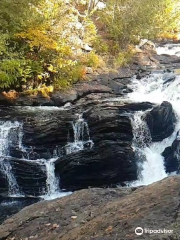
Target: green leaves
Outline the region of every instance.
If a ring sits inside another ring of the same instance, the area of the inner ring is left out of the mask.
[[[20,87],[23,82],[27,82],[28,79],[31,79],[36,75],[42,72],[42,70],[41,63],[35,62],[37,61],[33,61],[22,59],[7,59],[0,62],[0,88],[19,87]]]
[[[40,85],[44,84],[49,85],[53,83],[55,85],[60,81],[60,87],[69,86],[74,82],[83,78],[86,73],[85,68],[87,66],[96,67],[98,64],[98,58],[94,52],[88,54],[89,57],[83,62],[82,57],[87,58],[86,53],[83,52],[84,47],[90,45],[96,39],[97,33],[96,26],[90,16],[87,16],[86,7],[78,1],[72,0],[67,1],[59,0],[1,0],[0,17],[0,89],[23,89],[36,88]]]
[[[131,43],[135,43],[137,39],[144,38],[152,39],[158,36],[162,32],[168,31],[172,32],[177,29],[180,25],[180,19],[179,10],[177,7],[178,3],[180,5],[178,0],[153,0],[149,1],[145,0],[121,0],[117,1],[115,0],[107,1],[107,7],[105,11],[101,12],[101,19],[105,24],[110,37],[116,41],[121,45],[125,45]]]

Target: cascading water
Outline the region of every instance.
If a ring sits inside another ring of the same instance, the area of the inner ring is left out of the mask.
[[[18,150],[23,156],[18,160],[25,161],[32,162],[32,164],[39,165],[43,172],[45,171],[46,175],[46,190],[42,189],[39,191],[43,194],[42,198],[47,199],[51,199],[64,196],[70,193],[62,192],[59,187],[59,183],[60,179],[55,175],[55,163],[58,158],[62,156],[58,155],[65,149],[65,154],[69,154],[75,152],[82,151],[86,145],[87,148],[91,148],[93,144],[89,134],[88,124],[84,120],[81,115],[77,115],[78,117],[76,121],[72,122],[73,136],[73,141],[67,143],[63,148],[58,151],[54,150],[52,157],[48,159],[41,159],[31,160],[31,156],[33,151],[32,147],[25,148],[22,143],[23,137],[23,124],[17,121],[13,122],[9,121],[0,122],[0,170],[6,178],[9,186],[9,196],[23,196],[20,190],[11,166],[11,162],[13,159],[11,156],[11,148]],[[59,108],[53,108],[53,111],[60,111]]]
[[[22,140],[21,135],[21,123],[17,122],[18,121],[14,122],[7,121],[5,122],[0,122],[0,156],[9,156],[10,152],[9,151],[9,146],[12,145],[18,144],[20,147],[21,145],[20,141]]]
[[[69,143],[65,146],[66,152],[66,154],[69,154],[83,150],[85,146],[89,146],[87,147],[92,148],[93,144],[92,140],[90,138],[89,130],[87,122],[82,118],[82,114],[79,114],[77,115],[78,119],[74,122],[72,122],[73,133],[74,137],[73,138],[73,142],[67,142]]]
[[[71,194],[71,192],[62,192],[59,186],[59,182],[60,180],[55,174],[55,166],[54,164],[57,159],[58,158],[53,158],[51,159],[42,161],[46,167],[46,175],[47,177],[46,182],[46,186],[47,190],[45,195],[42,196],[43,199],[48,200],[54,199],[56,198],[65,196]]]
[[[92,149],[93,144],[92,140],[90,138],[89,130],[87,122],[82,118],[82,114],[78,114],[77,117],[78,117],[76,121],[72,122],[73,136],[73,142],[68,142],[65,147],[66,154],[69,154],[77,152],[83,150],[85,146],[87,146]],[[47,180],[46,181],[47,190],[46,195],[42,197],[46,200],[64,196],[68,194],[70,194],[70,192],[66,193],[61,191],[59,187],[59,183],[60,179],[59,178],[55,176],[55,166],[54,164],[57,159],[58,155],[58,154],[55,148],[54,153],[54,158],[47,160],[43,161],[46,167]]]
[[[47,200],[53,199],[58,197],[62,197],[71,193],[72,192],[62,192],[60,188],[59,187],[60,178],[55,176],[55,163],[59,156],[60,157],[61,157],[58,153],[62,151],[57,151],[57,149],[54,149],[53,156],[53,158],[49,159],[44,159],[36,160],[37,163],[43,165],[41,164],[45,165],[46,169],[46,174],[47,178],[46,183],[46,193],[42,197]],[[68,142],[65,147],[65,150],[66,154],[69,154],[83,150],[85,146],[89,147],[90,149],[93,145],[93,143],[90,137],[89,130],[87,122],[83,119],[81,114],[77,114],[78,119],[70,124],[72,124],[73,134],[73,142]]]
[[[3,158],[1,158],[0,162],[0,166],[1,170],[5,175],[8,182],[8,195],[11,196],[21,196],[20,190],[15,178],[12,172],[12,168],[10,162],[6,161],[5,162]]]
[[[173,55],[180,56],[180,44],[166,44],[165,46],[161,47],[157,47],[156,50],[158,55],[166,54],[167,55]]]
[[[139,177],[138,181],[135,182],[131,185],[135,186],[142,185],[147,185],[162,179],[166,177],[167,175],[165,171],[163,158],[161,154],[166,146],[167,147],[170,144],[169,141],[164,140],[164,141],[156,143],[152,143],[151,139],[151,135],[148,127],[146,123],[142,118],[145,113],[141,112],[136,112],[133,117],[132,122],[133,133],[134,137],[133,142],[133,147],[135,151],[136,159],[138,167],[139,173]]]
[[[177,133],[180,128],[180,111],[179,107],[180,103],[180,76],[165,72],[163,73],[159,73],[157,72],[150,75],[139,80],[135,76],[132,80],[132,84],[133,92],[128,94],[129,99],[134,102],[151,102],[156,104],[160,104],[164,101],[167,101],[171,103],[175,112],[177,120],[176,126],[173,134],[169,137],[160,142],[152,143],[149,138],[147,133],[149,132],[148,127],[142,119],[142,113],[138,112],[136,113],[132,122],[133,129],[134,135],[134,141],[133,146],[140,155],[144,157],[143,161],[138,160],[138,165],[140,173],[139,176],[139,180],[132,184],[135,185],[146,185],[162,179],[167,176],[164,166],[164,160],[161,154],[166,147],[170,146],[175,139]],[[167,47],[171,53],[166,53],[172,55],[177,53],[177,46],[175,48],[167,46],[163,50],[162,48],[158,49],[158,54],[163,54]],[[168,75],[171,75],[171,81],[166,81]],[[148,138],[148,144],[142,143]],[[178,47],[180,50],[180,45]]]
[[[8,188],[9,186],[8,192],[10,196],[19,196],[23,194],[20,191],[19,187],[13,174],[11,165],[10,160],[11,159],[7,160],[8,157],[10,157],[10,146],[14,145],[18,145],[20,149],[21,145],[21,143],[22,137],[21,139],[22,133],[22,124],[16,121],[17,122],[13,122],[7,121],[5,122],[0,122],[0,169],[6,177],[8,184]]]

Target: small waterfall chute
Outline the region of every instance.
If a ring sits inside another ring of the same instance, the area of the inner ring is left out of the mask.
[[[86,145],[88,148],[92,148],[93,144],[93,142],[90,138],[89,129],[87,122],[83,119],[82,114],[77,114],[77,120],[72,122],[73,136],[73,140],[72,142],[68,142],[66,146],[65,145],[66,153],[67,154],[69,154],[77,152],[83,150],[85,147]]]
[[[152,143],[151,139],[151,135],[147,124],[143,119],[143,115],[146,113],[140,112],[136,112],[132,120],[133,136],[134,134],[133,143],[133,147],[135,151],[135,154],[139,172],[138,180],[130,184],[130,185],[135,186],[143,185],[147,185],[162,179],[166,177],[167,175],[165,171],[164,162],[163,156],[161,154],[163,150],[166,145],[168,146],[172,140],[168,139],[171,141],[166,141],[167,139],[162,142]]]
[[[59,184],[60,178],[55,175],[55,161],[58,159],[56,158],[51,158],[53,159],[45,160],[47,159],[41,160],[41,164],[45,165],[46,169],[46,177],[47,175],[46,184],[46,193],[41,197],[46,200],[54,199],[56,198],[65,196],[71,194],[71,192],[64,192],[60,190]]]

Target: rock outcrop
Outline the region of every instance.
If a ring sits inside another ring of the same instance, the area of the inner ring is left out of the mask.
[[[143,240],[155,239],[172,240],[179,239],[180,231],[180,209],[179,205],[180,181],[180,176],[174,176],[153,184],[146,187],[141,187],[137,189],[91,189],[78,191],[71,195],[63,198],[50,201],[40,202],[25,208],[18,213],[7,220],[0,226],[0,239],[3,240],[17,239],[15,240],[26,239],[50,240],[54,239],[69,240],[83,240],[87,239],[106,240],[132,240],[145,239]],[[146,233],[145,230],[149,230],[169,230],[169,233],[163,234],[156,233],[152,234]],[[137,236],[134,231],[138,226],[144,229],[144,234]]]
[[[173,132],[175,128],[176,117],[175,116],[172,106],[169,102],[165,102],[165,100],[161,105],[154,107],[151,111],[146,114],[145,119],[149,128],[151,135],[153,143],[154,142],[162,141],[164,139],[170,136]]]
[[[168,147],[163,151],[162,155],[164,158],[164,163],[166,170],[167,173],[176,172],[178,172],[179,174],[180,168],[180,144],[179,133],[178,133],[176,138],[172,144],[172,145]]]
[[[61,177],[60,187],[67,190],[74,190],[96,186],[100,187],[109,186],[116,184],[124,184],[125,181],[137,180],[137,168],[132,147],[131,148],[133,136],[130,118],[134,111],[142,110],[146,110],[154,106],[150,103],[120,103],[114,104],[110,102],[103,102],[99,104],[84,105],[84,112],[83,117],[87,123],[89,129],[84,129],[84,141],[89,140],[88,130],[89,130],[90,138],[94,145],[90,150],[90,142],[85,143],[83,151],[78,152],[66,155],[66,145],[74,142],[75,133],[73,127],[79,117],[78,112],[82,112],[82,104],[80,109],[76,108],[63,110],[56,108],[45,110],[42,108],[22,108],[14,107],[2,108],[2,113],[1,118],[12,122],[17,121],[22,123],[22,129],[14,129],[16,137],[13,144],[9,144],[9,154],[11,158],[4,159],[3,162],[8,161],[12,169],[12,172],[22,193],[28,195],[38,196],[43,194],[47,189],[46,183],[47,175],[47,170],[45,166],[45,159],[50,159],[57,155],[60,157],[55,164],[55,169],[56,175]],[[7,197],[8,191],[8,181],[4,172],[0,171],[0,194]],[[18,139],[18,135],[22,135],[22,139]],[[42,162],[37,159],[44,159]],[[11,135],[9,141],[11,143]]]
[[[134,154],[130,144],[116,141],[114,140],[102,140],[93,147],[92,149],[71,154],[59,159],[56,163],[56,174],[62,177],[60,183],[62,189],[70,190],[74,190],[81,189],[91,187],[106,187],[110,186],[114,184],[122,183],[126,181],[135,180],[137,179],[137,168],[136,163],[134,158]]]

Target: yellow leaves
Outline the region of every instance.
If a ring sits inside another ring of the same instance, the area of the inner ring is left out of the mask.
[[[59,58],[56,62],[57,68],[61,68],[60,69],[69,67],[74,66],[78,63],[77,62],[75,59],[75,61],[70,59],[67,60],[62,58]]]
[[[80,61],[85,65],[88,67],[92,67],[97,68],[100,64],[100,57],[93,51],[90,52],[85,54],[81,56],[81,57]]]
[[[38,93],[39,91],[44,97],[49,98],[49,94],[53,92],[54,91],[54,87],[52,85],[48,86],[47,87],[44,83],[42,86],[38,87],[37,91],[38,89]]]
[[[50,63],[48,67],[47,66],[48,71],[53,72],[54,70],[54,68]]]
[[[43,76],[41,75],[37,75],[37,79],[40,80],[44,79],[43,78]]]
[[[56,50],[57,48],[57,42],[53,39],[49,35],[45,30],[39,30],[38,28],[34,29],[29,28],[26,32],[23,32],[16,34],[16,38],[17,37],[21,39],[25,39],[29,44],[32,49],[34,47],[41,48],[49,50]]]

